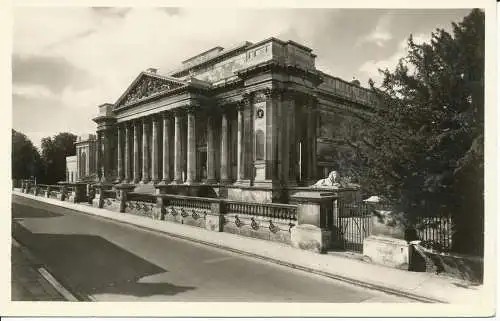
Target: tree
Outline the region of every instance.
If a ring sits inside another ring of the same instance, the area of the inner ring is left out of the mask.
[[[76,135],[65,132],[55,135],[53,138],[49,137],[42,138],[42,158],[45,164],[45,182],[51,184],[65,180],[66,172],[66,157],[69,156],[75,155],[76,151],[74,143],[76,142]]]
[[[23,134],[12,129],[12,159],[11,157],[12,165],[12,179],[25,179],[33,177],[41,178],[42,170],[42,162],[38,151],[31,141]]]
[[[382,71],[384,79],[379,88],[369,81],[379,103],[374,115],[363,120],[371,125],[365,127],[364,138],[354,144],[365,169],[362,180],[365,188],[392,201],[400,212],[404,213],[410,223],[418,216],[425,215],[452,214],[456,230],[453,241],[454,250],[479,254],[483,247],[484,176],[483,171],[484,155],[483,151],[484,131],[484,54],[485,24],[483,11],[474,8],[459,24],[453,23],[452,35],[441,28],[434,32],[429,43],[416,44],[411,36],[408,41],[408,55],[401,59],[393,72],[386,70]]]

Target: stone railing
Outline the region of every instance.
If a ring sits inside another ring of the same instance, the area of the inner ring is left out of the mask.
[[[294,204],[266,203],[248,202],[223,199],[160,193],[156,194],[137,193],[133,192],[135,185],[121,184],[114,185],[102,183],[93,184],[60,182],[56,185],[38,185],[35,190],[44,191],[46,197],[56,198],[62,201],[81,202],[87,202],[95,207],[102,208],[121,213],[127,213],[151,218],[155,220],[168,221],[194,226],[212,231],[232,233],[260,239],[280,242],[316,252],[323,252],[329,245],[331,234],[327,216],[333,215],[333,202],[334,196],[330,192],[326,198],[317,193],[317,197],[294,195],[291,199]]]

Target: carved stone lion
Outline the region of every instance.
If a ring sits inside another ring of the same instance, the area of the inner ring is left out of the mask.
[[[331,172],[330,172],[327,178],[321,179],[316,182],[313,186],[316,187],[327,187],[325,188],[332,187],[340,187],[340,177],[337,171],[333,171]]]

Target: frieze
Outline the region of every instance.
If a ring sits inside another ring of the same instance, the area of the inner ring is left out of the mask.
[[[182,86],[181,84],[176,83],[168,81],[163,79],[146,76],[143,76],[133,88],[128,92],[123,100],[119,105],[125,105],[133,103],[140,100],[158,93],[170,90]]]

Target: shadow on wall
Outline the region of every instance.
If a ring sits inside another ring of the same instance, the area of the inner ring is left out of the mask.
[[[140,278],[166,272],[166,270],[145,260],[98,236],[83,235],[49,234],[39,234],[33,233],[15,221],[12,228],[13,236],[22,244],[29,248],[65,286],[75,293],[81,296],[85,294],[117,294],[144,297],[155,295],[173,295],[195,289],[195,287],[187,286],[179,286],[169,283],[139,283]]]

